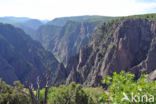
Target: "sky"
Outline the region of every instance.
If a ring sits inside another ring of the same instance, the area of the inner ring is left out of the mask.
[[[34,18],[39,19],[49,19],[49,20],[53,19],[57,17],[73,16],[86,15],[93,15],[112,16],[123,16],[139,14],[154,13],[156,13],[156,0],[0,0],[0,17],[7,16],[26,17]]]

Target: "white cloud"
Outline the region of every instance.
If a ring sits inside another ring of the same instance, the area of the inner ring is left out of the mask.
[[[116,16],[120,16],[136,14],[146,13],[150,12],[151,9],[156,7],[156,2],[139,2],[135,0],[3,0],[1,1],[0,2],[0,16],[23,16],[35,18],[44,19],[52,19],[56,17],[68,16],[87,15],[97,15]]]

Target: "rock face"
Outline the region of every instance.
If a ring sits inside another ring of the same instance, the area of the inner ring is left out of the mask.
[[[56,59],[51,53],[46,51],[39,43],[33,40],[20,29],[7,24],[0,24],[0,78],[1,78],[9,84],[12,84],[13,81],[18,80],[20,80],[23,84],[26,80],[30,80],[34,84],[37,76],[42,76],[42,75],[47,69],[51,70],[53,74],[52,76],[53,78],[56,72],[56,71],[60,65],[58,61]]]
[[[93,23],[81,22],[77,22],[69,21],[65,26],[61,27],[56,26],[52,25],[46,25],[39,28],[35,36],[34,35],[34,39],[39,40],[45,48],[46,49],[54,54],[60,61],[65,63],[66,64],[70,56],[74,55],[79,52],[80,48],[81,48],[89,43],[90,39],[95,27],[99,24],[97,23]]]
[[[34,36],[33,35],[33,39],[38,40],[41,44],[42,42],[42,44],[45,49],[50,51],[50,47],[54,47],[55,46],[55,42],[58,40],[56,39],[59,34],[59,33],[61,29],[61,27],[53,25],[43,25],[39,27],[36,32]]]
[[[104,22],[108,21],[108,20],[112,19],[111,17],[107,17],[89,16],[82,16],[78,17],[70,17],[54,19],[54,20],[50,22],[45,25],[41,26],[37,31],[33,38],[41,43],[45,49],[53,53],[57,58],[59,60],[65,64],[66,64],[70,56],[72,56],[79,52],[82,47],[88,44],[91,39],[92,35],[92,34],[97,26]]]
[[[149,80],[151,81],[156,80],[156,70],[155,70],[149,74]]]
[[[137,76],[138,76],[142,73],[149,73],[155,70],[156,68],[156,63],[155,65],[156,59],[156,20],[141,19],[133,18],[126,19],[122,19],[107,23],[108,24],[105,23],[97,29],[93,35],[92,41],[91,41],[89,45],[84,48],[80,50],[79,54],[73,57],[71,57],[67,65],[68,72],[69,71],[70,71],[66,82],[68,85],[71,81],[75,81],[79,83],[82,83],[88,86],[96,86],[101,82],[101,78],[106,76],[107,75],[112,75],[114,71],[115,72],[119,72],[122,70],[124,70],[128,72],[132,72]]]

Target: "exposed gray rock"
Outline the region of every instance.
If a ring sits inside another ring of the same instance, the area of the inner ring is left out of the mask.
[[[156,68],[156,63],[155,65],[156,59],[156,26],[156,21],[154,20],[136,19],[123,19],[105,24],[104,24],[97,29],[93,35],[92,41],[90,43],[87,47],[81,50],[79,54],[74,57],[78,57],[80,58],[70,59],[78,63],[73,63],[73,65],[71,65],[70,60],[67,66],[68,70],[72,70],[69,75],[67,79],[67,84],[72,81],[75,81],[79,83],[83,83],[88,86],[97,86],[101,81],[102,77],[106,77],[106,75],[112,75],[114,71],[118,73],[122,70],[126,70],[125,71],[134,73],[137,77],[138,76],[143,73],[149,73],[155,70]],[[88,53],[88,46],[91,49]],[[80,77],[76,77],[78,73]]]

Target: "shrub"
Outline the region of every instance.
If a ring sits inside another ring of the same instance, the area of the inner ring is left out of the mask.
[[[115,72],[112,77],[108,76],[104,79],[102,81],[103,84],[107,84],[109,85],[108,89],[108,93],[107,94],[105,93],[101,95],[99,99],[101,102],[101,104],[104,104],[104,102],[110,103],[114,103],[116,104],[120,103],[125,104],[130,104],[132,103],[137,104],[148,103],[152,104],[156,103],[153,98],[155,98],[156,96],[156,81],[150,82],[148,80],[148,76],[146,75],[141,75],[141,76],[136,82],[134,79],[134,75],[130,73],[126,73],[123,71],[121,71],[120,74],[118,74]],[[123,99],[124,98],[126,99]]]

